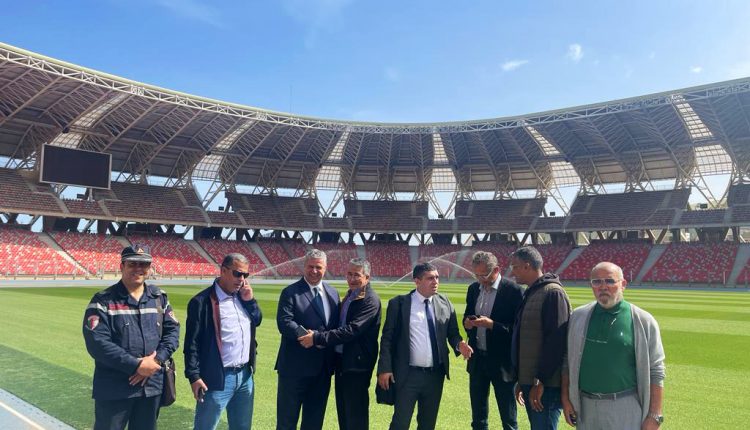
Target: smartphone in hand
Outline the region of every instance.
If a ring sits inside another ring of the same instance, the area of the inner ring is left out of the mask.
[[[307,330],[304,326],[300,325],[298,325],[298,326],[295,330],[295,334],[299,337],[305,336],[307,334]]]

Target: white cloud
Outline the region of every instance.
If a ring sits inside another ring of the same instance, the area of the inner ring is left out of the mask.
[[[527,60],[509,60],[511,61],[507,61],[501,65],[502,70],[506,72],[515,70],[530,62]]]
[[[702,67],[700,66],[691,66],[690,68],[690,72],[696,74],[698,74],[702,72]]]
[[[199,0],[156,0],[157,4],[168,9],[177,14],[187,18],[199,21],[218,27],[223,26],[219,9],[210,4],[203,3]]]
[[[401,77],[401,73],[400,72],[397,68],[393,67],[386,67],[384,70],[384,76],[386,80],[392,82],[396,82],[400,81]]]
[[[584,55],[583,50],[581,45],[577,43],[568,45],[568,51],[566,57],[577,63],[582,59]]]

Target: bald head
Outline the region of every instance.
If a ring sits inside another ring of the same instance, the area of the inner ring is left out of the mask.
[[[600,262],[592,269],[590,278],[593,292],[598,302],[603,308],[608,309],[613,307],[623,300],[623,292],[628,282],[624,279],[622,269],[616,264],[609,262]]]
[[[591,278],[595,278],[594,273],[600,270],[605,270],[609,272],[615,272],[619,277],[619,279],[624,279],[624,276],[622,268],[612,262],[608,262],[604,261],[606,262],[601,262],[597,264],[592,268],[591,273]]]

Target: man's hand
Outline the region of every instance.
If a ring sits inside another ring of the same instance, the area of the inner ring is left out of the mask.
[[[467,360],[471,357],[473,353],[473,349],[464,341],[461,341],[458,346],[459,351],[465,360]]]
[[[393,373],[385,373],[378,375],[378,384],[382,389],[387,390],[389,389],[391,382],[395,382],[394,376]]]
[[[655,430],[659,429],[660,425],[655,419],[647,416],[645,420],[643,422],[641,428],[641,430]]]
[[[200,377],[199,379],[192,383],[191,384],[191,389],[196,400],[197,401],[203,403],[204,399],[205,392],[207,391],[207,387]]]
[[[147,379],[159,370],[162,366],[155,360],[156,352],[154,351],[149,355],[139,359],[139,364],[136,370],[136,373],[129,377],[129,381],[130,385],[136,385],[138,384],[145,385]]]
[[[297,338],[297,339],[302,347],[307,348],[311,348],[314,344],[313,339],[314,331],[308,329],[307,334],[306,334]]]
[[[564,416],[567,424],[573,427],[577,426],[577,414],[572,404],[567,396],[563,395],[561,398],[562,407]]]
[[[541,401],[542,396],[544,391],[544,384],[540,383],[538,385],[532,386],[529,393],[529,400],[531,404],[531,408],[535,411],[542,412],[544,407]]]
[[[473,320],[472,320],[467,317],[468,318],[464,318],[463,322],[465,330],[469,330],[474,328]]]
[[[252,288],[248,281],[245,279],[243,279],[243,285],[241,286],[239,291],[241,299],[244,301],[249,301],[253,299],[254,297],[254,293]]]
[[[525,402],[523,397],[523,393],[519,384],[515,384],[515,398],[519,405],[524,406],[525,406]]]
[[[484,316],[479,316],[474,320],[473,321],[473,325],[476,327],[480,327],[488,329],[492,329],[494,324],[493,320],[488,317]]]

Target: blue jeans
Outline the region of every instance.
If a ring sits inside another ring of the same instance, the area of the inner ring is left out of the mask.
[[[530,425],[532,430],[556,430],[562,410],[561,399],[560,387],[545,387],[541,400],[543,407],[541,412],[534,411],[531,407],[529,399],[530,385],[521,385],[526,410]]]
[[[196,402],[196,409],[194,423],[194,430],[211,430],[215,429],[220,419],[223,410],[227,409],[228,430],[247,430],[251,428],[253,410],[254,386],[252,374],[246,367],[239,371],[229,371],[225,369],[224,391],[210,390],[205,393],[204,402]]]

